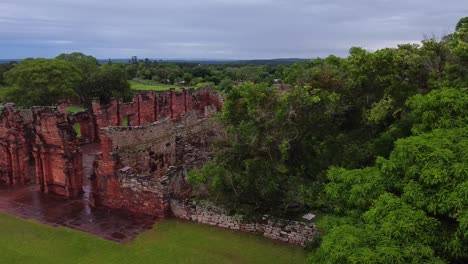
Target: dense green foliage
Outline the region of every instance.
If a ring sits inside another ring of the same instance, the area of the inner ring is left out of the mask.
[[[132,93],[130,85],[126,78],[125,72],[123,68],[116,64],[112,64],[110,65],[102,65],[80,84],[80,89],[78,92],[83,99],[83,103],[89,105],[92,99],[99,98],[102,103],[108,103],[111,98],[121,98],[125,100],[130,100],[132,96]]]
[[[63,53],[57,56],[56,59],[63,60],[67,61],[71,63],[80,70],[81,74],[82,74],[83,78],[92,74],[98,67],[98,63],[97,59],[91,56],[78,52],[73,52],[75,53]]]
[[[244,83],[227,91],[223,111],[219,118],[228,133],[220,144],[214,160],[202,169],[190,173],[189,179],[197,188],[199,196],[220,202],[233,211],[256,216],[266,213],[290,217],[309,210],[321,211],[324,216],[320,222],[323,232],[320,245],[311,254],[309,263],[465,263],[468,259],[468,134],[467,23],[462,19],[454,32],[441,40],[427,39],[420,45],[406,45],[369,52],[361,48],[351,48],[349,57],[345,59],[332,56],[282,68],[282,79],[290,86],[278,88],[267,84]]]
[[[115,97],[127,100],[131,98],[131,93],[130,84],[128,83],[126,73],[124,67],[116,64],[98,66],[98,62],[96,58],[80,53],[76,52],[69,54],[61,54],[55,58],[58,59],[68,61],[81,71],[82,81],[75,86],[75,92],[80,98],[82,103],[86,105],[90,105],[92,99],[96,98],[100,99],[102,103],[108,103],[111,98]]]
[[[430,132],[398,140],[389,158],[378,158],[375,167],[352,170],[337,168],[330,169],[327,176],[330,182],[325,187],[327,200],[333,205],[335,216],[322,219],[322,226],[326,232],[321,247],[314,252],[310,258],[312,263],[320,259],[325,263],[346,263],[350,262],[369,263],[405,263],[444,262],[443,259],[455,262],[467,261],[468,255],[468,165],[468,125],[462,128],[444,129],[437,129]],[[467,116],[468,108],[465,107],[463,115]]]
[[[12,62],[6,63],[4,63],[0,64],[0,88],[1,90],[2,86],[6,86],[7,84],[5,80],[4,73],[5,73],[13,68],[17,63],[13,61]]]
[[[463,50],[468,41],[463,35],[466,31],[466,18],[460,20],[455,33],[447,37],[448,41],[439,46],[441,50],[450,51],[444,56],[451,59],[438,63],[440,71],[430,72],[428,82],[434,90],[425,95],[417,94],[406,101],[406,115],[400,121],[410,123],[411,136],[397,140],[388,158],[378,157],[374,166],[361,169],[330,168],[327,174],[328,182],[325,187],[326,199],[331,209],[331,214],[319,221],[324,233],[320,247],[314,250],[310,257],[310,263],[467,263],[468,257],[468,88],[465,59],[468,50]],[[449,85],[454,88],[441,88],[441,85]],[[429,61],[436,61],[439,57],[431,57]],[[399,125],[397,121],[389,130]]]
[[[187,263],[197,264],[216,263],[276,263],[280,264],[305,263],[305,255],[303,250],[299,247],[275,243],[266,239],[254,235],[215,228],[209,226],[174,220],[166,220],[157,222],[152,229],[139,236],[134,240],[124,244],[117,243],[99,238],[92,235],[66,228],[51,227],[38,223],[0,214],[0,242],[1,262],[11,264],[34,264],[41,263],[56,264],[77,263],[100,264],[123,263],[135,264],[142,263],[156,263],[160,264]]]
[[[321,175],[314,173],[326,168],[326,162],[321,162],[316,158],[322,155],[323,147],[319,144],[328,138],[340,113],[338,104],[339,98],[337,94],[318,89],[298,88],[286,93],[280,93],[276,88],[261,84],[246,84],[232,90],[226,95],[226,102],[221,118],[228,134],[221,144],[220,150],[214,161],[200,171],[193,172],[191,176],[192,182],[209,182],[212,186],[213,192],[220,201],[246,213],[253,212],[259,213],[263,212],[283,215],[290,210],[303,210],[304,200],[311,195],[316,195],[322,181]],[[305,187],[317,185],[315,191]],[[305,193],[297,190],[304,189]]]
[[[59,100],[66,99],[71,99],[85,105],[90,105],[92,99],[99,98],[102,102],[106,103],[113,97],[127,99],[131,98],[132,92],[126,75],[125,66],[116,64],[99,66],[97,59],[91,56],[76,52],[69,54],[61,54],[54,59],[27,59],[22,61],[17,65],[13,62],[6,64],[0,64],[0,102],[6,102],[11,101],[25,107],[36,105],[55,105]],[[2,85],[7,86],[12,87],[2,87]]]
[[[63,99],[72,98],[76,96],[74,88],[81,80],[80,71],[69,62],[55,59],[26,59],[9,71],[4,74],[6,82],[12,85],[13,89],[9,90],[5,96],[7,100],[15,102],[23,106],[42,105],[50,105],[55,104],[58,100]]]
[[[125,67],[129,79],[146,80],[151,80],[163,84],[181,85],[185,86],[188,85],[195,86],[201,83],[210,83],[219,87],[224,90],[228,90],[234,86],[243,82],[253,82],[260,83],[262,82],[272,84],[275,78],[279,78],[283,65],[256,65],[234,64],[222,64],[216,65],[192,63],[171,63],[146,60],[140,60],[133,58]]]

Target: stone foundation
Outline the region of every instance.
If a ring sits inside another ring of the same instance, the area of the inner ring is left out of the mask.
[[[172,214],[176,217],[201,223],[246,232],[255,233],[274,240],[278,240],[292,244],[304,246],[313,240],[317,233],[317,228],[315,224],[296,221],[289,221],[265,216],[260,222],[254,223],[248,223],[244,222],[241,216],[229,216],[221,208],[199,204],[185,200],[184,201],[172,199],[170,203]]]

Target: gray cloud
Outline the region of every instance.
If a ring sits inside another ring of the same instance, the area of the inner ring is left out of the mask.
[[[200,0],[196,1],[126,0],[105,1],[101,0],[3,0],[0,4],[0,58],[52,57],[62,52],[81,51],[100,58],[137,56],[155,58],[258,58],[301,57],[308,58],[333,54],[345,56],[350,46],[360,46],[371,49],[376,49],[403,43],[420,41],[424,35],[441,35],[451,31],[458,19],[468,14],[468,5],[465,0],[448,0],[444,1],[428,0],[333,0]]]

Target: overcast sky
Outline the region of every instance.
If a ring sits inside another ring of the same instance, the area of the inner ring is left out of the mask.
[[[398,44],[419,41],[426,35],[434,34],[438,36],[451,32],[459,18],[468,15],[468,0],[187,0],[0,0],[0,58],[53,57],[63,52],[81,51],[99,58],[127,58],[135,55],[141,58],[218,58],[249,59],[291,57],[309,58],[326,56],[330,54],[346,56],[350,46],[359,46],[373,50]]]

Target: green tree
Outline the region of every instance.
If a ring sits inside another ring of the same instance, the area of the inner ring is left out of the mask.
[[[468,17],[460,19],[457,25],[455,32],[447,37],[447,43],[449,47],[451,54],[445,67],[446,85],[453,87],[468,87],[468,22]]]
[[[231,79],[227,78],[226,78],[222,80],[219,85],[220,90],[228,92],[229,91],[233,88],[234,85]]]
[[[57,56],[56,59],[63,60],[67,61],[71,63],[77,68],[81,71],[83,79],[84,79],[89,76],[96,71],[98,67],[98,63],[97,59],[92,56],[83,54],[84,53],[78,52],[68,53],[63,53]]]
[[[332,132],[335,115],[339,114],[338,102],[339,98],[336,94],[321,90],[304,87],[297,87],[288,93],[281,94],[276,88],[263,84],[248,83],[232,89],[226,96],[223,112],[220,118],[227,131],[227,137],[222,141],[214,161],[199,171],[192,172],[190,176],[191,182],[209,184],[214,198],[236,211],[252,215],[267,213],[283,216],[305,206],[312,200],[305,201],[309,195],[317,194],[323,180],[317,171],[323,170],[328,164],[318,159],[320,151],[319,141]],[[316,190],[306,193],[297,193],[301,186],[314,186]]]
[[[468,124],[468,88],[462,89],[445,88],[443,89],[435,90],[426,95],[417,95],[409,99],[407,103],[411,112],[410,116],[414,125],[412,130],[414,134],[417,134],[430,131],[437,128],[450,128],[463,127]]]
[[[76,85],[81,81],[80,71],[69,62],[55,59],[25,59],[11,70],[4,74],[6,81],[14,87],[6,95],[7,99],[12,101],[22,106],[27,107],[35,105],[51,105],[55,104],[61,99],[77,97],[75,90]]]
[[[397,140],[395,146],[388,159],[378,157],[375,166],[363,169],[348,170],[341,168],[331,168],[327,175],[329,182],[325,188],[326,196],[329,200],[334,211],[334,216],[324,218],[321,223],[325,234],[321,246],[312,253],[310,259],[311,263],[463,263],[468,260],[468,170],[468,157],[466,153],[468,146],[468,137],[466,92],[458,89],[444,89],[433,91],[426,95],[413,97],[409,102],[413,124],[414,136]]]
[[[100,99],[102,103],[108,103],[111,98],[122,98],[125,100],[130,100],[132,93],[124,68],[117,64],[107,64],[99,67],[89,78],[82,82],[81,86],[82,88],[80,92],[83,96],[84,101],[86,104],[90,104],[92,99],[96,98]]]
[[[7,84],[4,77],[4,73],[5,73],[15,67],[17,63],[13,61],[12,61],[8,63],[4,63],[0,64],[0,86],[4,86],[7,85]]]
[[[192,74],[188,73],[184,73],[183,75],[183,79],[185,82],[185,84],[190,84],[190,82],[191,82],[193,78]]]

